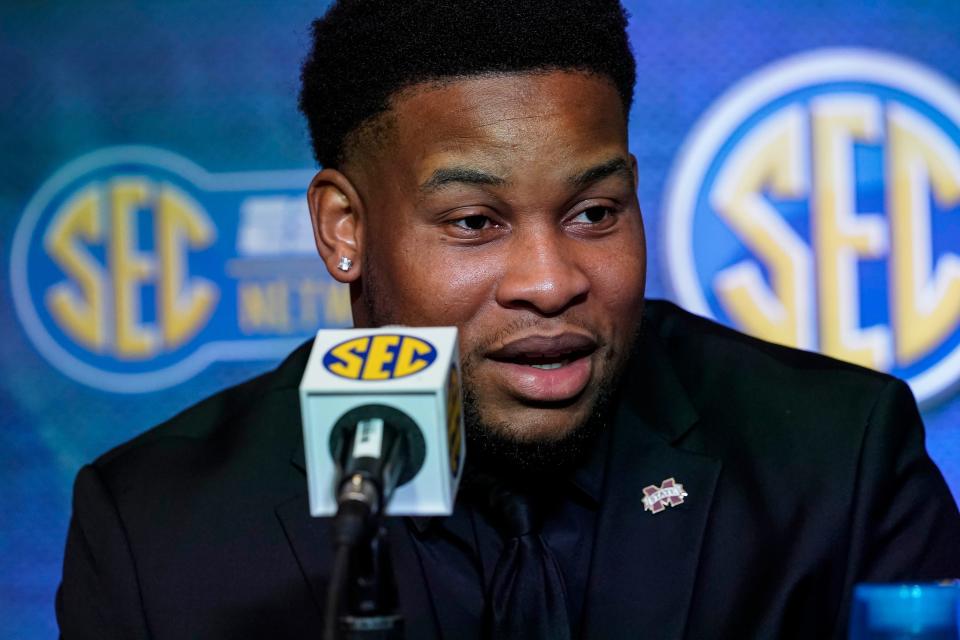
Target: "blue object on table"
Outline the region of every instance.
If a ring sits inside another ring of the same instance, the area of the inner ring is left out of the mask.
[[[960,602],[960,583],[941,584],[862,584],[855,587],[849,630],[849,640],[960,640],[960,627],[958,623],[958,606]]]

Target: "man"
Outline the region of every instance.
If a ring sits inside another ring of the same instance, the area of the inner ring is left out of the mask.
[[[960,575],[960,517],[942,479],[924,451],[921,421],[907,386],[887,376],[753,340],[659,302],[644,303],[645,245],[626,127],[635,73],[618,2],[381,2],[343,0],[314,25],[314,47],[304,66],[301,102],[322,169],[310,183],[308,197],[319,251],[331,275],[350,286],[355,324],[457,325],[460,330],[470,473],[452,518],[390,520],[388,530],[407,634],[411,638],[542,637],[565,638],[843,638],[851,590],[860,581],[926,580]],[[309,344],[270,374],[215,396],[85,467],[79,474],[57,611],[64,637],[304,637],[319,635],[331,560],[329,521],[308,517],[297,391]],[[504,508],[526,514],[524,531],[511,531]]]

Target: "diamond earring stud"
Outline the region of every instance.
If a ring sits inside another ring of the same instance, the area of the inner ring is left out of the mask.
[[[349,271],[352,266],[353,262],[352,260],[345,256],[341,256],[337,266],[341,271],[345,272]]]

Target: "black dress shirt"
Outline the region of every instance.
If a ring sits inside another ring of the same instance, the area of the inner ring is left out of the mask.
[[[445,568],[438,575],[440,584],[431,584],[431,589],[447,594],[448,605],[462,608],[458,619],[476,621],[467,628],[442,629],[443,637],[453,637],[464,640],[484,637],[483,623],[486,599],[494,569],[503,547],[503,538],[493,524],[494,519],[465,493],[461,492],[451,517],[409,518],[414,533],[415,547],[421,563]],[[566,589],[568,615],[571,622],[571,637],[579,638],[595,536],[597,514],[602,503],[608,448],[609,433],[605,431],[598,436],[591,450],[580,464],[565,477],[557,480],[551,494],[537,499],[542,518],[541,535],[559,562]]]

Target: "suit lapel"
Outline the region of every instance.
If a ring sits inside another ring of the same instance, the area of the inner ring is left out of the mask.
[[[318,629],[323,628],[320,624],[326,596],[326,591],[333,559],[329,521],[310,517],[306,492],[277,506],[275,511],[293,553],[305,579],[316,609]]]
[[[583,637],[643,638],[682,638],[695,582],[701,545],[721,465],[719,461],[680,447],[677,443],[699,420],[657,338],[645,335],[640,351],[640,360],[629,373],[615,422],[607,473],[605,497],[598,520],[585,609]],[[671,477],[688,493],[681,504],[668,506],[655,513],[643,508],[644,487],[658,486]]]
[[[316,616],[316,628],[321,630],[326,590],[333,558],[333,551],[331,547],[329,521],[310,517],[306,488],[305,463],[298,388],[310,349],[308,343],[293,353],[278,369],[278,381],[274,393],[279,394],[271,417],[292,432],[293,451],[290,458],[289,481],[290,492],[276,505],[274,510],[293,554],[306,582],[314,607],[310,613]]]

